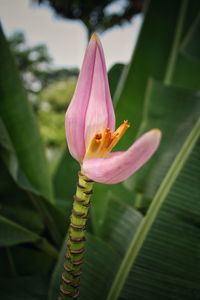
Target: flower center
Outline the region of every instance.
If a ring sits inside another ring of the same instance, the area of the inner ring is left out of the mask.
[[[114,133],[108,128],[107,128],[101,133],[96,133],[92,139],[86,151],[85,158],[101,158],[106,157],[121,138],[125,132],[130,126],[127,120],[125,120],[117,129]]]

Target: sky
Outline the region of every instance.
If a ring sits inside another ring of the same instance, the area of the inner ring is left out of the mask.
[[[55,16],[55,14],[49,7],[33,4],[33,1],[27,0],[0,0],[0,17],[4,32],[8,36],[13,32],[17,30],[22,30],[25,34],[29,45],[32,46],[42,42],[47,45],[50,55],[53,59],[54,65],[58,67],[81,67],[85,49],[87,44],[87,37],[86,30],[80,21],[74,21],[68,20]],[[108,70],[114,63],[119,62],[126,63],[130,60],[138,35],[142,22],[142,16],[140,15],[134,17],[131,22],[127,22],[122,26],[117,26],[99,35],[102,42],[106,58],[107,66]],[[117,4],[110,7],[110,11],[118,9]]]

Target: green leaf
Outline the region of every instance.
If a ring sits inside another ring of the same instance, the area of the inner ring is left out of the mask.
[[[73,197],[75,193],[76,189],[76,185],[78,176],[78,172],[80,168],[79,164],[76,162],[67,149],[65,149],[60,160],[54,175],[53,179],[55,194],[56,201],[58,205],[62,207],[66,210],[66,206],[72,203]]]
[[[169,299],[170,295],[174,295],[174,289],[176,292],[176,299],[197,299],[197,290],[200,291],[199,284],[200,276],[200,272],[194,272],[199,254],[196,246],[200,237],[199,226],[199,211],[200,213],[199,200],[200,192],[198,178],[200,170],[200,163],[199,151],[200,143],[197,142],[200,136],[200,119],[191,132],[180,152],[177,156],[154,198],[146,216],[141,224],[128,249],[125,257],[121,264],[111,288],[108,298],[113,300],[118,298],[123,288],[132,266],[134,275],[131,281],[131,289],[129,288],[130,296],[126,291],[128,287],[124,288],[126,296],[122,299],[138,299],[138,295],[142,299],[152,298],[152,288],[154,284],[153,295],[154,299],[161,299],[161,293],[164,299]],[[150,277],[146,282],[142,276],[146,276],[146,270],[151,271],[152,281]],[[159,276],[160,280],[156,282],[155,272]],[[180,285],[185,292],[179,291]],[[170,281],[166,280],[166,276],[170,277]],[[163,296],[163,287],[166,293]],[[188,196],[191,198],[188,203]],[[142,272],[137,272],[138,268]],[[178,290],[175,289],[178,284]],[[195,293],[192,287],[196,289]],[[192,259],[187,258],[192,257]]]
[[[193,89],[200,89],[200,83],[198,79],[200,76],[200,62],[195,58],[195,53],[194,56],[188,55],[187,50],[183,52],[183,46],[188,37],[195,26],[194,22],[197,18],[197,24],[198,22],[200,7],[200,2],[197,0],[191,1],[186,1],[187,9],[184,19],[181,37],[177,45],[176,54],[177,54],[174,63],[173,73],[171,77],[171,83],[172,83],[178,86]],[[195,48],[196,46],[198,52],[199,42],[198,34],[194,34],[191,43],[192,43],[191,47]],[[184,1],[181,2],[183,5]],[[197,26],[198,27],[198,23]]]
[[[18,300],[45,300],[47,296],[48,278],[40,276],[23,276],[25,277],[5,278],[0,277],[0,298],[4,300],[9,300],[13,299]]]
[[[36,234],[16,223],[2,216],[0,216],[0,246],[10,246],[15,245],[20,243],[31,242],[35,242],[41,238]]]
[[[120,258],[116,251],[110,245],[105,243],[101,240],[94,236],[89,236],[87,245],[86,246],[85,264],[83,266],[83,275],[81,281],[80,300],[94,300],[92,299],[99,300],[106,299],[106,296],[109,290],[114,277],[118,268],[120,262]]]
[[[0,158],[0,214],[5,217],[21,225],[26,228],[39,234],[44,230],[44,224],[41,218],[36,211],[34,206],[29,200],[26,193],[17,186],[14,181],[11,177],[5,165]]]
[[[142,215],[124,202],[118,200],[117,201],[115,197],[112,201],[111,198],[108,202],[107,207],[101,229],[101,238],[114,248],[122,258],[126,252],[127,247],[129,246],[130,242],[135,234],[142,219]]]
[[[33,209],[38,211],[39,215],[43,222],[49,230],[50,234],[57,245],[60,245],[62,238],[62,233],[64,236],[65,230],[65,217],[63,213],[51,203],[47,200],[41,196],[40,191],[36,190],[32,185],[26,176],[21,168],[19,161],[9,135],[5,126],[4,122],[0,119],[0,154],[4,163],[6,166],[15,183],[14,185],[9,178],[9,185],[14,186],[14,190],[16,190],[16,196],[20,197],[21,193],[24,199],[24,195],[21,190],[26,191],[26,200],[30,201]],[[6,199],[8,195],[8,192],[6,192]],[[5,199],[5,195],[3,195],[2,199]]]
[[[25,207],[25,201],[21,202],[21,203],[14,201],[17,199],[9,199],[9,200],[8,204],[7,201],[8,199],[3,199],[5,200],[1,200],[1,203],[2,209],[0,210],[2,215],[3,216],[8,218],[30,230],[39,234],[44,230],[44,225],[41,218],[40,217],[36,211],[34,211],[34,207],[28,208]]]
[[[162,139],[158,150],[152,159],[135,174],[127,180],[125,184],[128,188],[135,191],[140,194],[144,194],[147,198],[152,199],[168,170],[173,160],[180,150],[184,142],[197,120],[200,114],[200,97],[198,92],[172,86],[167,86],[155,80],[151,80],[148,87],[146,103],[146,109],[143,121],[140,128],[140,134],[154,127],[156,128],[160,128],[162,132]]]
[[[44,238],[31,231],[16,223],[2,216],[0,216],[0,246],[11,246],[27,242],[32,242],[34,243],[36,247],[40,248],[41,250],[45,252],[49,255],[55,258],[57,258],[57,252],[55,248]]]
[[[0,104],[0,116],[5,126],[16,153],[17,158],[19,162],[20,168],[27,179],[35,189],[49,200],[52,200],[52,189],[48,171],[47,163],[45,157],[44,152],[35,118],[29,102],[28,101],[17,70],[12,56],[9,50],[8,45],[3,34],[2,29],[0,29],[0,45],[1,51],[0,62],[1,66],[0,73],[0,95],[1,99]],[[19,181],[25,179],[19,177]]]
[[[118,64],[113,65],[109,71],[108,74],[109,85],[110,89],[111,96],[113,99],[114,94],[116,90],[122,73],[124,68],[125,68],[125,65],[120,63],[116,63]]]
[[[200,87],[200,83],[199,79],[200,75],[200,62],[192,60],[185,55],[181,53],[180,53],[177,59],[176,67],[174,73],[173,78],[173,82],[176,86],[185,87],[192,89],[199,89]]]
[[[110,203],[110,200],[115,200],[124,202],[124,204],[128,204],[133,206],[134,192],[129,192],[122,184],[112,185],[107,186],[109,185],[95,183],[94,188],[94,192],[92,197],[91,210],[91,220],[93,228],[94,231],[96,235],[101,236],[102,226],[103,226],[105,217],[106,217],[108,204]]]
[[[185,55],[188,55],[191,59],[195,59],[200,60],[200,42],[199,44],[200,36],[200,12],[198,12],[196,17],[193,22],[193,23],[189,29],[185,37],[184,36],[184,40],[182,43],[181,49]]]
[[[165,74],[171,49],[171,45],[176,26],[177,18],[179,10],[180,1],[172,1],[174,2],[154,0],[150,2],[149,6],[146,12],[144,21],[136,48],[130,63],[125,69],[123,73],[115,95],[116,111],[116,120],[120,123],[127,118],[134,128],[129,129],[120,142],[120,144],[125,148],[130,145],[137,132],[142,118],[144,106],[144,98],[146,91],[147,82],[150,77],[153,77],[160,80],[164,79]]]
[[[56,256],[48,255],[45,251],[41,251],[41,249],[38,249],[34,243],[28,243],[24,244],[20,244],[9,248],[10,253],[12,257],[14,265],[15,265],[16,272],[18,276],[36,275],[38,276],[47,275],[51,274],[51,273],[56,261],[55,258],[57,258],[59,253],[56,254]]]

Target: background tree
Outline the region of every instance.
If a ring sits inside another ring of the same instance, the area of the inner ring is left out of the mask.
[[[40,126],[40,129],[45,145],[52,148],[59,148],[66,145],[64,126],[64,122],[63,117],[65,114],[66,109],[73,95],[76,83],[76,77],[70,76],[72,77],[65,78],[65,80],[61,80],[52,83],[42,90],[38,96],[39,105],[39,109],[37,113],[38,118]]]
[[[145,0],[103,0],[105,1],[99,0],[92,1],[86,0],[87,1],[75,0],[68,0],[70,1],[62,0],[59,1],[55,0],[32,0],[36,2],[49,5],[59,16],[70,19],[74,20],[81,19],[83,23],[84,23],[88,30],[88,36],[94,31],[103,31],[115,25],[120,25],[126,21],[130,21],[133,16],[141,11],[144,1]]]
[[[27,44],[26,38],[23,32],[17,31],[12,34],[9,39],[9,42],[11,50],[14,55],[16,62],[22,76],[25,88],[29,93],[34,94],[40,91],[47,83],[48,78],[47,74],[49,73],[51,58],[48,53],[46,45],[42,44],[37,45],[30,48]]]
[[[21,31],[15,31],[9,38],[9,42],[11,50],[14,55],[18,68],[19,69],[26,89],[31,97],[39,93],[50,84],[52,84],[55,82],[66,79],[72,76],[77,76],[78,72],[78,69],[57,68],[53,66],[51,57],[48,52],[47,46],[44,44],[38,44],[33,46],[29,46],[26,39],[25,34]]]

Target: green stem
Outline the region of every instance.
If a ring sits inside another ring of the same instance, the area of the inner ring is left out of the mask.
[[[160,209],[160,208],[169,192],[176,179],[189,156],[198,139],[200,135],[200,118],[194,127],[176,158],[167,174],[154,198],[152,203],[147,213],[137,231],[137,232],[132,241],[116,275],[115,279],[111,287],[107,300],[117,300],[120,294],[128,276],[130,271],[134,264],[138,254],[143,244]]]
[[[185,16],[186,16],[188,0],[182,0],[181,2],[181,6],[179,14],[177,20],[177,24],[174,39],[172,46],[172,50],[171,51],[167,68],[164,80],[164,82],[167,86],[168,85],[171,83],[173,75],[176,62],[178,54],[180,42],[181,37],[184,23]]]
[[[80,279],[81,271],[81,266],[82,266],[85,247],[85,228],[88,216],[88,212],[90,203],[91,193],[92,195],[93,182],[85,176],[79,172],[79,180],[77,186],[76,194],[74,197],[73,210],[72,208],[71,221],[68,233],[66,258],[64,265],[64,271],[62,274],[62,282],[60,288],[60,295],[59,300],[64,300],[68,299],[77,298],[79,294]]]

